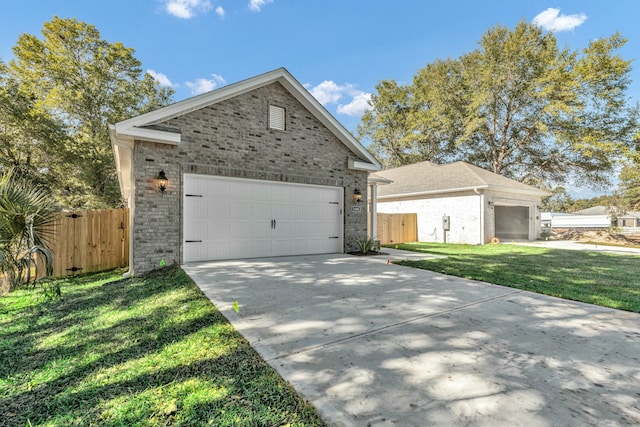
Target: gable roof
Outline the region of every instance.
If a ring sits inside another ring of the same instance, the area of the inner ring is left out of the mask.
[[[393,182],[393,181],[384,177],[383,177],[376,173],[370,173],[368,176],[368,183],[372,183],[378,185],[387,185]]]
[[[488,189],[532,195],[543,197],[549,195],[547,192],[461,161],[442,165],[426,161],[377,172],[375,174],[394,182],[378,189],[378,198],[380,199],[466,191],[477,189]]]
[[[599,205],[573,212],[573,215],[609,215],[608,208],[605,206]]]
[[[357,156],[358,160],[350,160],[349,167],[357,170],[376,171],[381,169],[381,165],[369,151],[339,122],[283,67],[275,70],[199,95],[109,126],[111,139],[115,155],[117,170],[123,196],[127,198],[130,193],[130,184],[129,179],[131,164],[129,149],[132,148],[135,140],[142,140],[173,145],[181,144],[182,136],[179,132],[153,126],[159,123],[223,101],[273,83],[278,82],[341,141],[348,148]]]
[[[611,207],[599,205],[573,212],[574,215],[611,215]],[[619,218],[640,218],[640,212],[631,211],[627,211],[622,215],[618,215]]]

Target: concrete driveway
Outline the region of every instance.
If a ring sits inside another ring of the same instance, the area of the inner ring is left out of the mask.
[[[188,264],[183,267],[201,289],[262,356],[314,406],[330,426],[419,426],[436,425],[513,426],[640,425],[640,315],[549,297],[509,288],[388,264],[387,257],[356,257],[345,255],[322,255]],[[237,299],[240,309],[238,314],[231,309]]]

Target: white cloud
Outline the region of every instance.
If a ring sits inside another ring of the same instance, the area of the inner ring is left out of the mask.
[[[215,8],[215,12],[219,17],[223,18],[225,15],[225,11],[223,7],[219,6]]]
[[[252,11],[256,12],[260,12],[262,7],[268,4],[273,2],[273,0],[250,0],[249,3],[249,9]]]
[[[587,19],[587,15],[583,13],[571,15],[560,15],[560,9],[556,8],[548,8],[533,18],[532,23],[541,27],[549,31],[569,31],[583,24]]]
[[[211,0],[165,0],[165,11],[173,16],[184,19],[189,19],[196,15],[199,12],[206,12],[212,8]]]
[[[177,87],[177,85],[170,81],[170,80],[165,74],[149,69],[148,68],[147,73],[152,77],[162,86],[173,87]]]
[[[330,104],[334,104],[338,102],[343,96],[343,95],[354,87],[352,85],[348,84],[341,86],[336,84],[335,82],[326,80],[322,82],[316,86],[310,89],[310,93],[323,105]]]
[[[348,83],[341,85],[335,83],[334,81],[326,80],[313,87],[308,84],[304,85],[316,99],[324,106],[330,104],[338,104],[336,112],[339,114],[343,114],[351,116],[361,116],[366,110],[371,108],[368,103],[371,98],[371,94],[357,89],[355,85]],[[341,100],[351,98],[349,102],[339,104],[337,103]]]
[[[347,104],[342,104],[338,105],[336,110],[338,114],[344,114],[350,116],[359,117],[363,115],[366,110],[371,109],[369,102],[371,99],[371,94],[362,92],[354,96],[351,102]]]
[[[192,82],[186,82],[185,85],[191,89],[192,94],[196,95],[211,91],[219,85],[226,83],[225,79],[221,76],[217,74],[211,74],[212,79],[200,78]]]

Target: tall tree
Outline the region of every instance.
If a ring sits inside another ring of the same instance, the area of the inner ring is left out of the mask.
[[[620,173],[620,178],[621,196],[625,201],[630,210],[635,211],[640,211],[640,163],[636,162],[630,162],[623,167]]]
[[[372,101],[376,106],[375,114],[372,110],[366,111],[362,119],[364,124],[358,126],[357,133],[361,136],[366,135],[370,137],[373,142],[370,149],[376,152],[386,167],[394,167],[422,160],[417,153],[416,149],[409,139],[406,130],[406,124],[411,106],[409,90],[393,81],[382,81],[376,85],[377,94],[373,95]]]
[[[13,79],[5,65],[0,61],[0,171],[4,172],[10,169],[17,175],[30,176],[34,182],[45,185],[57,180],[54,171],[58,163],[56,153],[63,149],[66,136],[60,123],[45,111],[37,106],[36,99],[23,92],[20,87],[20,82]]]
[[[636,149],[632,154],[627,162],[623,166],[619,175],[620,183],[620,189],[621,196],[630,210],[635,211],[640,211],[640,130],[635,136],[634,141],[636,145]]]
[[[19,90],[27,100],[31,100],[38,114],[47,115],[59,123],[66,137],[56,157],[63,164],[62,169],[66,172],[59,175],[61,185],[55,188],[63,205],[70,207],[112,207],[121,203],[108,131],[108,125],[167,104],[171,99],[172,91],[167,88],[161,88],[151,76],[142,72],[140,61],[134,57],[134,50],[118,42],[112,43],[102,39],[98,30],[93,26],[77,20],[54,17],[52,21],[45,23],[41,38],[28,34],[22,34],[13,50],[14,58],[9,64],[11,79],[19,84]],[[42,146],[61,140],[49,134],[49,141],[40,140]]]
[[[542,208],[544,211],[557,212],[567,212],[571,209],[574,202],[570,195],[565,188],[561,186],[557,186],[551,191],[551,195],[542,199]]]
[[[626,94],[629,83],[630,62],[615,53],[627,41],[618,34],[591,42],[588,47],[579,52],[558,48],[555,36],[532,24],[521,22],[512,30],[499,26],[490,29],[480,39],[479,48],[457,59],[439,60],[427,65],[417,73],[412,84],[403,88],[409,102],[407,118],[396,126],[397,139],[415,141],[411,153],[427,152],[433,162],[463,160],[492,171],[524,182],[549,187],[567,182],[570,177],[596,185],[606,183],[617,162],[633,150],[632,137],[638,126],[638,109],[628,105]],[[372,98],[372,109],[364,117],[360,132],[361,139],[370,139],[379,156],[385,160],[385,142],[378,138],[372,125],[380,114],[386,114],[395,99],[386,99],[383,104],[375,94]]]

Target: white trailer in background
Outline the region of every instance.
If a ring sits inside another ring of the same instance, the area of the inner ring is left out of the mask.
[[[612,224],[610,215],[557,215],[559,216],[551,215],[551,228],[609,228]]]

